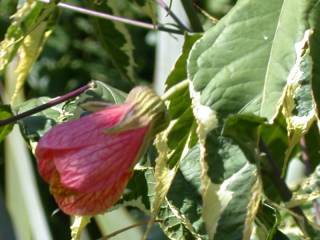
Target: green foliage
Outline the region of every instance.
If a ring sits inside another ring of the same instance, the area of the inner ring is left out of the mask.
[[[289,238],[279,230],[278,231],[279,224],[281,220],[281,216],[277,210],[266,203],[264,203],[260,205],[257,215],[256,223],[257,227],[257,236],[261,239],[271,240],[274,239],[284,240],[288,240]]]
[[[195,35],[193,36],[186,36],[186,40],[183,47],[183,51],[166,82],[168,92],[175,90],[167,99],[168,109],[168,113],[171,120],[169,126],[166,130],[159,134],[155,142],[156,147],[159,153],[156,163],[154,177],[155,184],[154,189],[154,196],[152,200],[152,212],[153,218],[160,220],[162,227],[170,239],[186,239],[190,238],[199,239],[207,239],[207,236],[201,214],[201,196],[198,189],[191,185],[194,182],[199,181],[200,169],[198,161],[198,148],[196,145],[196,133],[195,135],[196,123],[192,111],[189,90],[187,85],[180,85],[186,78],[186,69],[185,69],[188,53],[196,39],[201,35]],[[195,170],[199,171],[194,173],[194,176],[186,181],[186,175],[181,169],[183,164],[191,164]],[[183,191],[185,194],[183,199],[176,193]]]
[[[114,22],[96,18],[93,17],[94,26],[97,33],[97,36],[101,44],[109,55],[113,63],[119,71],[122,77],[128,81],[136,82],[135,69],[135,63],[133,57],[133,52],[134,48],[132,44],[132,40],[130,34],[128,30],[123,23]],[[88,1],[88,6],[90,6],[94,9],[110,14],[119,15],[119,11],[117,8],[117,4],[115,0],[110,0],[99,3],[93,3],[92,1]]]
[[[0,49],[2,53],[0,59],[0,74],[5,70],[7,66],[12,60],[15,54],[21,57],[16,59],[16,71],[17,77],[15,90],[12,97],[12,101],[15,102],[18,94],[20,93],[28,74],[34,62],[35,62],[41,51],[44,43],[46,39],[49,35],[53,24],[56,18],[55,7],[53,3],[48,4],[38,3],[33,3],[25,2],[14,15],[14,20],[8,29],[4,40],[1,42]]]
[[[220,19],[217,24],[202,34],[185,34],[182,52],[166,81],[166,91],[163,96],[168,110],[169,127],[156,136],[154,143],[134,168],[134,174],[121,198],[113,208],[123,206],[139,209],[151,218],[146,230],[156,221],[169,239],[214,239],[319,239],[320,228],[313,220],[316,215],[314,207],[320,195],[319,186],[319,119],[320,99],[319,32],[320,6],[316,0],[273,0],[269,1],[249,0],[233,1],[207,1],[201,5]],[[92,16],[88,18],[77,14],[61,14],[61,23],[57,21],[57,9],[54,3],[48,4],[25,1],[17,11],[0,46],[0,73],[5,78],[5,71],[10,71],[9,64],[14,59],[18,59],[16,67],[17,78],[16,93],[22,88],[29,74],[29,88],[25,88],[28,99],[16,108],[17,115],[48,102],[51,98],[38,95],[55,96],[96,78],[94,86],[75,98],[33,115],[25,117],[18,122],[22,134],[33,150],[41,137],[56,124],[78,118],[94,110],[124,101],[127,91],[134,85],[151,78],[149,56],[145,57],[136,53],[148,47],[141,40],[148,32],[142,34],[115,21],[109,21]],[[110,0],[106,1],[86,1],[83,5],[94,10],[120,16],[128,11],[131,17],[143,17],[156,22],[151,1],[137,0],[132,3]],[[301,159],[307,167],[305,180],[295,189],[290,189],[285,181],[289,163],[293,159]],[[0,120],[12,116],[9,106],[0,106]],[[13,124],[0,127],[0,142],[11,131]],[[145,63],[146,76],[139,71],[141,61]],[[96,226],[94,219],[87,227]],[[49,32],[54,29],[54,33],[49,38]],[[38,63],[34,64],[41,53]]]
[[[12,116],[12,112],[10,106],[6,105],[0,105],[0,120],[3,120],[8,118]],[[0,129],[0,142],[4,140],[6,136],[7,135],[9,134],[13,127],[13,124],[6,124],[8,125],[1,126]]]
[[[211,107],[219,114],[224,116],[231,113],[244,112],[251,112],[271,119],[276,115],[281,98],[290,70],[294,64],[296,55],[294,51],[295,43],[303,37],[302,23],[296,15],[296,10],[300,8],[300,1],[293,1],[289,3],[285,1],[259,2],[243,0],[238,2],[232,10],[214,27],[207,32],[201,40],[196,43],[190,55],[188,69],[189,77],[192,81],[196,91],[201,92],[201,103]],[[260,30],[263,25],[263,31]]]

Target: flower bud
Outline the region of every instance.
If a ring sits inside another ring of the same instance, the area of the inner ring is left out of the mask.
[[[42,137],[36,148],[36,157],[38,161],[38,168],[41,175],[50,186],[50,190],[59,206],[66,213],[72,215],[93,215],[104,212],[120,198],[133,172],[134,165],[144,152],[156,134],[167,126],[168,121],[166,108],[160,97],[147,87],[136,87],[129,94],[125,103],[111,106],[78,119],[63,123],[55,126]]]

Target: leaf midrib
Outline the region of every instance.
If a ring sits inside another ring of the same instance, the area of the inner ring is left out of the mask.
[[[262,94],[260,108],[259,115],[262,116],[263,107],[265,103],[268,83],[269,78],[268,77],[270,70],[271,66],[271,62],[273,58],[273,53],[274,43],[278,33],[280,24],[280,20],[283,14],[284,7],[286,2],[286,0],[283,0],[283,3],[280,12],[278,20],[278,22],[275,33],[273,38],[271,47],[270,51],[270,55],[267,66],[263,88],[263,92]]]

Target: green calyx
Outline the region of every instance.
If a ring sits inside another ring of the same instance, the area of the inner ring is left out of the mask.
[[[149,126],[149,134],[152,136],[156,135],[159,132],[166,128],[169,122],[168,116],[167,109],[163,101],[151,88],[144,86],[139,86],[132,89],[129,93],[126,99],[125,104],[131,104],[132,106],[131,110],[129,111],[121,122],[107,132],[115,132],[127,130],[142,127]]]

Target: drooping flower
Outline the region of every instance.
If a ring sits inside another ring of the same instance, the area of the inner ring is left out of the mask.
[[[63,123],[55,126],[42,137],[38,144],[35,152],[38,163],[38,168],[41,176],[50,186],[50,190],[59,206],[66,213],[72,215],[93,215],[104,212],[120,198],[133,172],[133,168],[136,162],[145,151],[150,142],[156,134],[166,126],[166,108],[160,97],[147,87],[136,87],[129,94],[125,103],[112,106],[78,119]]]

